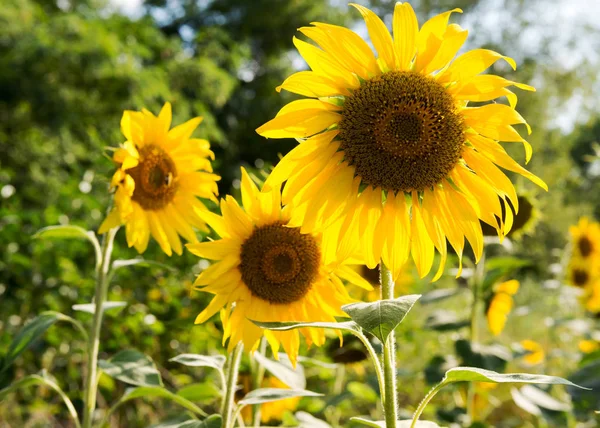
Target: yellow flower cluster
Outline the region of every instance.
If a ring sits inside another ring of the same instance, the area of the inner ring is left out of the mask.
[[[480,220],[494,228],[502,239],[511,229],[520,205],[514,185],[501,169],[518,173],[546,190],[546,183],[514,161],[500,142],[523,144],[526,163],[531,157],[533,149],[514,127],[531,128],[515,109],[517,98],[512,88],[533,92],[535,88],[486,72],[496,61],[505,60],[514,70],[515,60],[488,49],[474,49],[457,56],[469,32],[448,19],[457,9],[436,15],[420,26],[409,3],[396,3],[390,32],[375,13],[363,6],[352,4],[364,19],[374,49],[349,28],[316,22],[299,30],[316,44],[294,38],[293,43],[312,70],[294,73],[277,88],[308,97],[286,104],[275,117],[256,131],[266,138],[297,138],[300,144],[282,158],[260,189],[242,168],[241,205],[231,195],[217,201],[217,175],[213,174],[210,160],[215,158],[208,141],[191,137],[202,118],[195,118],[171,129],[171,106],[167,102],[157,117],[147,110],[124,112],[121,127],[126,140],[113,156],[117,169],[111,183],[115,192],[114,207],[100,228],[100,233],[125,224],[127,243],[143,253],[152,235],[166,254],[183,252],[180,236],[187,240],[191,253],[216,262],[199,275],[194,286],[215,296],[195,321],[200,323],[219,313],[230,349],[241,341],[252,351],[264,334],[276,355],[281,345],[295,363],[302,335],[309,344],[324,344],[323,330],[264,331],[250,321],[335,321],[343,304],[352,302],[343,281],[371,290],[372,286],[348,265],[361,263],[371,269],[384,262],[398,281],[406,273],[405,264],[412,258],[421,277],[431,272],[436,252],[441,256],[434,281],[443,274],[449,243],[461,260],[467,241],[478,260],[484,247]],[[494,332],[503,327],[508,307],[497,299],[491,316]],[[220,239],[199,243],[195,231],[211,231]],[[198,197],[219,203],[221,215],[209,211]]]
[[[586,309],[593,313],[600,313],[600,223],[592,221],[585,217],[582,217],[577,224],[570,227],[571,243],[571,255],[567,270],[567,282],[571,285],[583,289],[582,302]]]

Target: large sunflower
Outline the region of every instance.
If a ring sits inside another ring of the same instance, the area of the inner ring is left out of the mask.
[[[369,289],[370,285],[341,260],[327,261],[321,243],[321,235],[301,233],[300,227],[290,227],[289,222],[294,210],[290,205],[282,210],[280,187],[270,192],[260,192],[242,167],[241,187],[243,210],[229,194],[221,203],[222,217],[206,211],[202,216],[222,239],[210,242],[188,244],[187,248],[194,254],[217,262],[202,272],[194,283],[198,289],[215,295],[211,302],[196,318],[196,323],[203,323],[220,310],[224,328],[223,344],[229,337],[229,350],[233,349],[238,342],[242,341],[247,349],[255,351],[263,332],[276,356],[281,344],[294,364],[299,351],[299,334],[298,330],[277,332],[261,329],[249,320],[266,322],[287,321],[335,322],[335,316],[344,316],[340,306],[352,302],[340,278]],[[323,329],[300,329],[308,344],[322,345],[326,340]]]
[[[435,249],[441,254],[440,268],[434,280],[441,275],[447,254],[446,238],[461,258],[466,237],[479,260],[484,245],[479,219],[495,227],[501,237],[511,229],[512,215],[502,221],[502,205],[510,200],[517,212],[518,200],[512,183],[498,167],[519,173],[545,189],[545,183],[513,160],[498,141],[522,142],[528,162],[533,149],[512,126],[527,123],[515,110],[516,95],[508,89],[511,85],[532,92],[534,88],[498,76],[481,73],[501,58],[515,68],[513,60],[490,50],[478,49],[467,52],[452,60],[467,38],[467,31],[455,24],[448,25],[449,15],[457,9],[434,16],[419,29],[414,11],[408,3],[396,3],[393,19],[393,39],[380,18],[363,6],[353,5],[364,17],[373,47],[379,52],[377,59],[366,42],[347,28],[321,23],[298,30],[314,41],[319,47],[294,38],[295,45],[312,70],[294,73],[279,88],[312,98],[294,101],[283,107],[275,118],[256,130],[266,138],[298,138],[301,144],[283,158],[266,181],[266,190],[288,180],[283,192],[283,203],[295,203],[298,209],[290,222],[295,225],[303,224],[303,231],[329,229],[342,252],[351,244],[365,249],[365,263],[373,269],[380,259],[398,276],[405,261],[411,254],[422,278],[431,270]],[[510,105],[495,103],[474,107],[467,103],[491,101],[505,95]]]
[[[134,246],[140,254],[146,250],[150,235],[154,237],[164,252],[170,256],[173,251],[182,254],[182,246],[179,236],[183,237],[189,242],[198,242],[193,228],[208,231],[199,214],[207,209],[197,197],[207,198],[216,201],[218,176],[213,174],[209,158],[214,159],[208,140],[189,138],[202,120],[199,116],[169,130],[172,117],[170,103],[166,103],[157,117],[144,108],[142,112],[125,111],[121,121],[121,129],[127,140],[112,156],[118,168],[112,178],[111,187],[116,189],[114,198],[115,206],[100,227],[99,233],[104,233],[111,228],[125,224],[128,246]]]

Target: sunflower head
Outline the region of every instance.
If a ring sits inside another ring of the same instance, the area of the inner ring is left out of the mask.
[[[572,286],[586,290],[590,289],[598,277],[599,271],[597,265],[588,262],[582,259],[576,258],[572,258],[567,268],[567,282]]]
[[[200,257],[215,260],[214,264],[200,274],[195,283],[198,289],[216,295],[208,306],[197,318],[195,323],[202,323],[220,310],[224,327],[223,343],[229,338],[229,349],[233,348],[240,341],[244,342],[246,349],[255,350],[262,335],[266,336],[275,356],[281,344],[295,365],[300,342],[298,331],[275,332],[260,329],[250,320],[266,322],[282,321],[335,321],[335,316],[344,316],[341,306],[352,301],[340,279],[344,279],[370,290],[370,285],[353,270],[344,264],[345,260],[330,252],[328,257],[322,245],[322,235],[303,233],[302,228],[289,224],[294,209],[291,205],[282,210],[279,188],[261,193],[243,168],[241,186],[243,208],[230,196],[221,201],[221,216],[206,211],[201,215],[221,238],[210,242],[188,244],[189,251]],[[322,329],[300,329],[308,344],[322,345],[326,339]]]
[[[378,16],[363,6],[352,4],[364,18],[376,55],[362,38],[347,28],[318,22],[298,30],[316,44],[294,38],[293,42],[312,70],[294,73],[278,87],[309,98],[294,101],[283,107],[275,118],[256,130],[266,138],[297,138],[301,143],[280,161],[265,183],[265,188],[276,187],[287,181],[282,200],[298,207],[292,223],[303,224],[304,230],[326,231],[337,251],[345,253],[352,247],[362,249],[366,266],[373,269],[381,259],[397,279],[407,258],[412,257],[422,278],[431,270],[436,249],[442,256],[435,280],[443,273],[448,241],[461,259],[466,238],[479,260],[484,245],[480,220],[496,230],[502,239],[513,226],[512,217],[502,213],[519,213],[519,201],[512,183],[500,168],[521,174],[545,189],[545,183],[522,167],[510,157],[500,142],[518,142],[524,145],[527,162],[531,156],[531,146],[513,127],[520,124],[531,130],[515,109],[516,97],[510,87],[533,91],[533,87],[483,72],[501,58],[515,69],[514,60],[490,50],[474,49],[454,58],[466,40],[467,31],[455,24],[449,24],[449,16],[457,9],[435,16],[419,27],[415,13],[409,3],[397,3],[394,10],[391,34]],[[507,104],[496,102],[499,97],[506,97]],[[469,102],[486,103],[471,106]]]
[[[198,242],[194,228],[206,231],[206,227],[199,214],[207,209],[197,197],[215,200],[218,192],[216,183],[220,178],[212,173],[211,159],[215,159],[207,140],[191,138],[192,133],[201,122],[201,118],[195,118],[170,130],[172,116],[170,103],[166,103],[157,117],[145,109],[140,112],[125,110],[121,123],[121,129],[127,140],[112,156],[117,168],[110,185],[115,190],[114,207],[102,224],[98,232],[102,233],[125,223],[128,246],[133,246],[142,254],[147,247],[150,235],[154,237],[166,254],[182,253],[180,236],[191,242]]]
[[[538,206],[537,201],[533,195],[528,192],[519,192],[517,197],[519,210],[517,212],[509,199],[507,203],[502,205],[502,223],[512,223],[512,226],[506,236],[513,240],[519,240],[525,235],[532,233],[539,222],[541,217],[541,212]],[[484,222],[480,222],[484,236],[498,236],[498,230]],[[510,212],[505,211],[508,208]]]
[[[600,224],[596,222],[590,221],[588,218],[584,217],[579,220],[578,224],[570,227],[570,231],[572,246],[572,253],[573,257],[588,261],[590,263],[596,264],[600,263]]]

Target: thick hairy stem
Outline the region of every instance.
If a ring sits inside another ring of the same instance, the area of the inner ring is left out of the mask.
[[[108,284],[108,276],[109,272],[114,239],[118,228],[114,228],[105,234],[102,241],[101,256],[101,260],[97,262],[95,295],[94,302],[95,306],[92,326],[89,334],[88,351],[87,375],[84,387],[84,399],[85,405],[84,409],[83,428],[91,428],[93,413],[96,406],[97,382],[97,364],[99,348],[99,339],[103,315],[102,308],[106,299]]]
[[[388,428],[396,428],[397,424],[397,387],[396,372],[395,349],[395,334],[393,331],[388,337],[383,348],[384,379],[385,398],[383,402],[384,406],[386,426]],[[381,288],[381,299],[394,299],[394,282],[391,273],[381,260],[380,266]]]

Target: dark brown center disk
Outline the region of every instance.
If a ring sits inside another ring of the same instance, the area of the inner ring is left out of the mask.
[[[300,233],[300,228],[289,228],[280,223],[262,226],[255,229],[252,234],[243,244],[241,250],[241,262],[239,268],[242,275],[242,279],[253,295],[272,303],[281,304],[289,304],[299,300],[311,289],[312,285],[318,274],[321,256],[316,240],[310,235]]]
[[[176,167],[172,159],[164,150],[157,146],[149,145],[139,149],[139,165],[126,171],[134,179],[135,187],[132,200],[138,202],[144,210],[157,210],[162,208],[172,201],[177,189],[177,184],[175,179],[177,175]]]
[[[575,286],[581,287],[585,286],[587,283],[589,278],[589,274],[584,270],[579,269],[575,269],[573,273],[573,281]]]
[[[339,127],[340,148],[344,153],[346,161],[354,167],[363,184],[378,187],[388,191],[420,191],[433,186],[445,179],[461,157],[465,139],[463,122],[453,98],[444,87],[431,78],[418,73],[391,71],[364,82],[350,97],[346,98]]]
[[[582,236],[578,241],[578,246],[581,256],[585,258],[589,256],[592,252],[593,248],[592,244],[589,238],[585,236]]]

